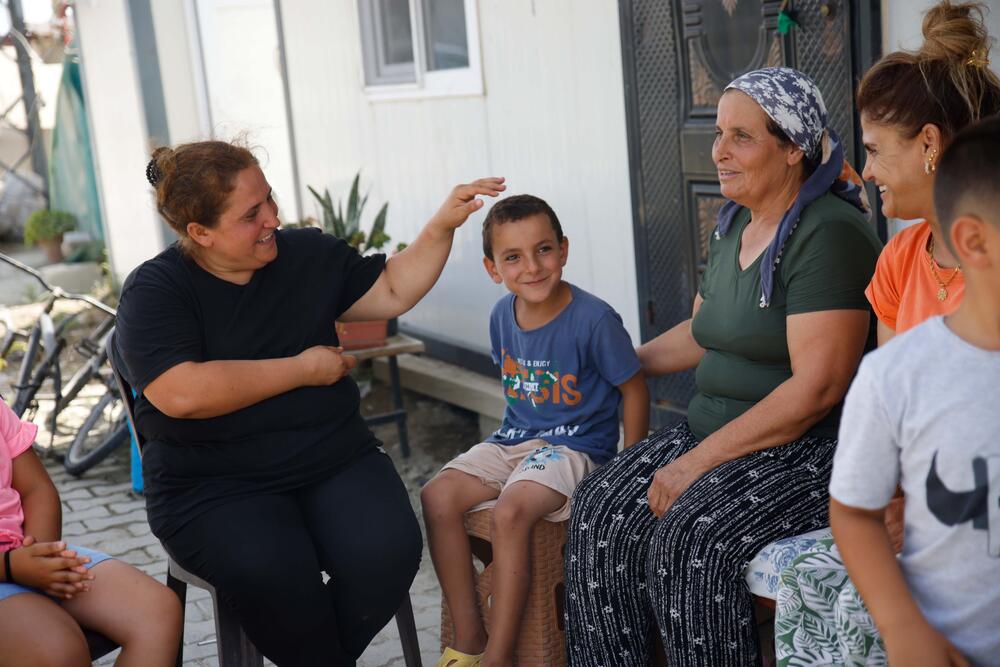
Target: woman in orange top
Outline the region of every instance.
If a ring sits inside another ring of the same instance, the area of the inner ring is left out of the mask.
[[[894,336],[911,328],[933,316],[949,314],[957,308],[964,292],[964,279],[961,269],[944,243],[936,243],[938,225],[930,211],[924,220],[897,233],[884,248],[879,258],[874,276],[865,293],[878,319],[878,342],[881,346]],[[931,190],[934,178],[923,178],[925,187]]]
[[[1000,79],[988,68],[990,39],[982,19],[982,4],[970,3],[954,4],[944,0],[928,11],[923,22],[924,43],[918,52],[894,52],[884,57],[868,71],[859,85],[857,100],[867,157],[862,177],[878,186],[883,213],[888,217],[923,220],[896,234],[883,249],[866,293],[877,317],[878,345],[934,316],[949,314],[957,308],[964,291],[964,281],[959,263],[942,239],[932,200],[937,160],[956,132],[982,118],[1000,113]],[[885,665],[887,660],[883,643],[843,565],[832,539],[821,540],[799,556],[781,573],[775,624],[775,648],[779,667],[795,664],[852,664]],[[903,497],[898,498],[885,511],[886,524],[897,552],[903,547]],[[816,600],[837,601],[819,605]]]

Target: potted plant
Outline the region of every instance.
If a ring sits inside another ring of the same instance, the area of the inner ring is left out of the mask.
[[[341,202],[334,203],[328,189],[324,189],[322,195],[310,186],[306,186],[321,208],[321,226],[324,231],[342,239],[357,249],[359,253],[364,254],[383,249],[391,239],[385,232],[388,203],[383,204],[376,215],[367,234],[361,226],[361,217],[368,200],[368,195],[360,196],[359,191],[360,172],[354,177],[345,208]],[[358,349],[383,345],[387,337],[388,323],[386,319],[373,321],[337,322],[336,327],[341,346],[347,349]],[[397,244],[396,251],[401,250],[406,244]]]
[[[72,214],[58,210],[40,209],[31,214],[25,223],[24,236],[25,243],[30,246],[37,243],[44,250],[49,261],[55,263],[64,260],[61,247],[64,233],[76,229],[76,219]]]

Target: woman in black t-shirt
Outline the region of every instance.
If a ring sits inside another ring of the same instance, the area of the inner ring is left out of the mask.
[[[333,321],[390,318],[408,311],[434,284],[448,257],[455,229],[483,204],[476,195],[496,195],[504,189],[501,179],[484,179],[456,187],[410,247],[387,261],[383,255],[363,257],[344,242],[314,229],[280,230],[273,193],[254,156],[245,147],[211,140],[156,150],[146,171],[161,213],[181,240],[134,270],[125,282],[120,303],[115,350],[125,377],[137,391],[136,424],[145,439],[143,467],[150,527],[177,563],[215,586],[258,649],[278,665],[351,665],[395,612],[415,575],[421,552],[421,534],[401,479],[360,416],[358,390],[348,373],[356,362],[339,348]]]

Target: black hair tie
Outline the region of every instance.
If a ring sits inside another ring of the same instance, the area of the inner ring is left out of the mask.
[[[150,160],[147,165],[145,173],[149,184],[155,187],[158,182],[162,179],[163,175],[156,162],[155,158]]]

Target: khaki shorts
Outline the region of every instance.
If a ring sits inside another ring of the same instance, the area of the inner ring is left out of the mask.
[[[501,496],[506,488],[517,481],[531,481],[556,491],[566,497],[565,505],[543,518],[553,522],[566,521],[570,515],[570,499],[578,483],[597,466],[588,455],[563,446],[551,445],[541,439],[532,439],[516,445],[503,445],[485,442],[474,446],[445,465],[441,470],[456,470],[478,478],[483,484],[499,490]],[[500,497],[479,504],[468,511],[472,512],[494,507]]]

